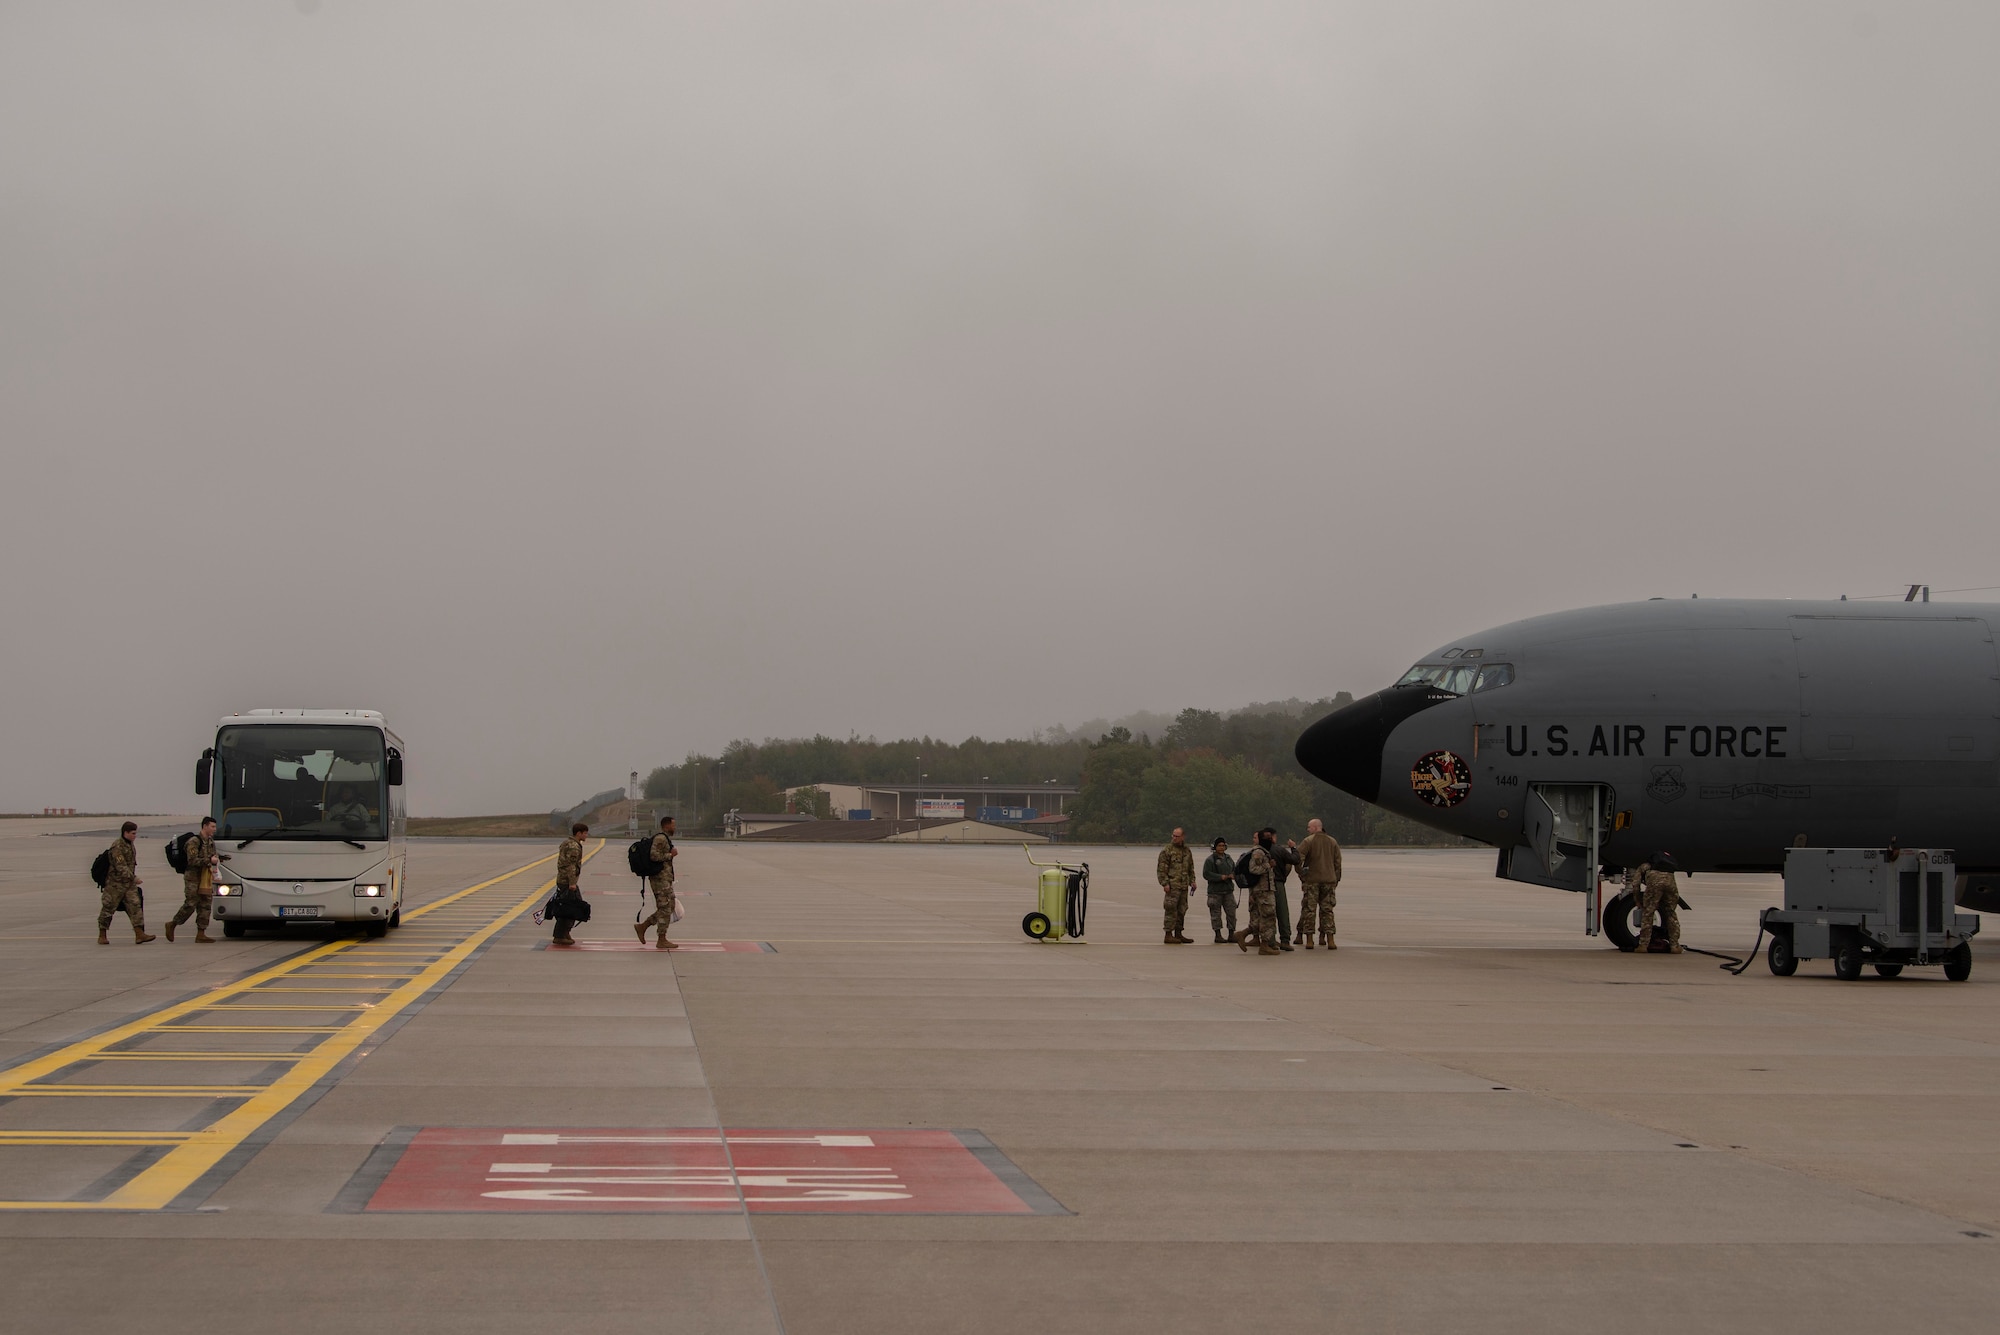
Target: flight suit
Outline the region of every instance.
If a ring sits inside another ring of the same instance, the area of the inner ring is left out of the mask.
[[[109,850],[109,868],[106,881],[102,890],[98,927],[100,936],[106,932],[115,913],[122,911],[126,913],[136,937],[145,937],[143,907],[137,882],[135,843],[120,835]]]
[[[1170,844],[1159,853],[1156,869],[1157,878],[1163,892],[1164,933],[1168,940],[1178,942],[1187,940],[1184,933],[1185,919],[1195,874],[1192,852],[1184,845]]]
[[[1679,894],[1674,872],[1653,870],[1650,864],[1642,864],[1639,869],[1641,882],[1640,907],[1642,926],[1636,949],[1638,953],[1646,953],[1649,949],[1654,927],[1654,914],[1658,914],[1672,953],[1682,953],[1678,915]]]
[[[1309,835],[1299,848],[1301,864],[1301,895],[1298,923],[1299,939],[1309,944],[1316,931],[1324,943],[1330,945],[1336,930],[1334,914],[1337,887],[1342,875],[1342,856],[1340,847],[1333,837],[1321,831]]]
[[[580,893],[580,874],[583,851],[581,841],[573,836],[564,840],[558,851],[556,877],[556,893],[559,898],[567,892]],[[554,925],[553,940],[560,943],[569,943],[574,920],[557,917]]]
[[[1219,942],[1225,938],[1225,913],[1227,921],[1227,934],[1233,935],[1237,929],[1237,901],[1233,860],[1225,853],[1212,853],[1204,862],[1202,875],[1207,883],[1207,902],[1215,939]]]
[[[653,861],[662,865],[662,870],[646,879],[656,905],[654,914],[639,925],[638,932],[640,940],[644,941],[646,929],[657,925],[659,942],[664,949],[674,904],[674,858],[678,855],[670,837],[663,832],[655,835],[649,848],[649,855]]]
[[[1278,953],[1275,892],[1276,864],[1270,852],[1261,845],[1256,845],[1250,853],[1248,868],[1254,880],[1249,892],[1249,934],[1258,941],[1261,953]]]
[[[1300,864],[1296,850],[1275,843],[1268,851],[1273,865],[1272,887],[1277,939],[1281,950],[1292,950],[1291,931],[1291,919],[1288,900],[1288,881],[1291,869]]]
[[[192,916],[196,922],[198,936],[205,936],[211,919],[214,884],[214,872],[212,861],[217,855],[216,840],[198,833],[186,840],[187,868],[183,874],[184,890],[184,903],[170,920],[170,927],[178,926]]]

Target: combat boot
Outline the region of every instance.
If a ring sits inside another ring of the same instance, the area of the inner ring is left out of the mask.
[[[169,943],[175,942],[176,921],[170,918],[166,923],[164,929],[164,934]]]
[[[1249,948],[1247,942],[1252,933],[1252,929],[1247,928],[1232,934],[1229,939],[1240,947],[1238,948],[1246,953]]]
[[[1266,946],[1260,945],[1258,952],[1259,955],[1276,955],[1281,953],[1290,947],[1282,947]]]
[[[1324,949],[1329,950],[1337,949],[1337,945],[1333,938],[1331,933],[1321,935],[1321,944]]]
[[[1309,937],[1303,936],[1299,938],[1298,944],[1302,945],[1306,950],[1310,950],[1314,949],[1314,941]]]
[[[634,930],[641,945],[645,944],[648,927],[652,924],[644,922],[634,924]]]
[[[1281,939],[1277,948],[1280,953],[1291,953],[1294,949],[1293,945],[1288,941]]]
[[[1669,946],[1668,953],[1677,955],[1684,953],[1683,948],[1680,944],[1674,943]]]
[[[106,931],[100,930],[97,936],[97,944],[102,945],[109,945],[108,935]]]
[[[196,943],[207,944],[212,944],[216,941],[198,928],[196,937],[194,938]]]
[[[1221,931],[1217,930],[1214,935],[1214,943],[1220,944],[1225,943],[1225,937]]]
[[[1184,931],[1177,930],[1175,937],[1176,944],[1193,944],[1193,939],[1185,935]]]
[[[157,939],[154,935],[145,933],[139,929],[134,928],[135,941],[135,945],[148,943]]]
[[[1163,938],[1163,944],[1171,945],[1178,943],[1178,939],[1174,933],[1169,931],[1164,933]]]
[[[665,937],[664,932],[661,932],[658,937],[656,948],[660,950],[667,951],[674,950],[679,948],[677,943],[672,942]]]

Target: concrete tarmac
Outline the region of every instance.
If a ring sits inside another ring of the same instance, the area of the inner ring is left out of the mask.
[[[1212,944],[1200,896],[1188,918],[1195,946],[1163,947],[1152,850],[1064,848],[1094,868],[1088,944],[1034,944],[1019,931],[1034,881],[1020,849],[687,843],[680,861],[686,951],[637,950],[634,885],[615,840],[585,867],[595,917],[576,934],[601,949],[555,951],[523,911],[549,873],[539,866],[420,915],[380,944],[302,936],[134,946],[121,918],[98,948],[87,867],[111,821],[0,821],[0,1062],[19,1073],[78,1055],[59,1075],[0,1086],[0,1201],[1,1318],[8,1329],[63,1332],[650,1331],[918,1332],[1307,1330],[1472,1331],[1988,1331],[2000,1317],[2000,1044],[1994,1036],[2000,949],[1979,945],[1971,982],[1949,985],[1935,968],[1841,984],[1824,961],[1778,980],[1759,961],[1737,978],[1703,955],[1628,957],[1582,935],[1579,897],[1495,881],[1490,852],[1351,850],[1340,894],[1340,949],[1262,958]],[[436,902],[553,853],[554,843],[413,842],[408,908]],[[1776,877],[1690,879],[1687,944],[1740,955]],[[125,1190],[245,1106],[273,1110],[165,1208],[99,1208]],[[282,1074],[361,1023],[377,1027],[309,1090],[279,1108]],[[142,851],[153,931],[181,898],[154,840]],[[901,1191],[828,1190],[824,1183],[894,1174]],[[192,1021],[224,1009],[253,1020],[190,1038]]]

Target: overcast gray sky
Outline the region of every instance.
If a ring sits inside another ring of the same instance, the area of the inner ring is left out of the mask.
[[[1377,688],[1438,641],[1533,612],[1661,594],[1801,596],[2000,584],[1991,524],[2000,455],[1997,9],[1986,3],[1262,3],[948,3],[88,3],[0,1],[0,447],[5,489],[0,808],[191,808],[190,766],[223,712],[266,704],[382,707],[409,739],[417,813],[548,809],[736,735],[1006,735],[1093,716]]]

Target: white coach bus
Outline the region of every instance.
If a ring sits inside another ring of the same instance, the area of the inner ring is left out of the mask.
[[[294,922],[359,923],[376,937],[399,925],[407,853],[402,743],[375,710],[256,709],[222,718],[212,747],[203,752],[196,771],[196,793],[210,795],[219,851],[229,856],[218,877],[214,911],[228,937],[241,937],[251,927],[279,928]]]

